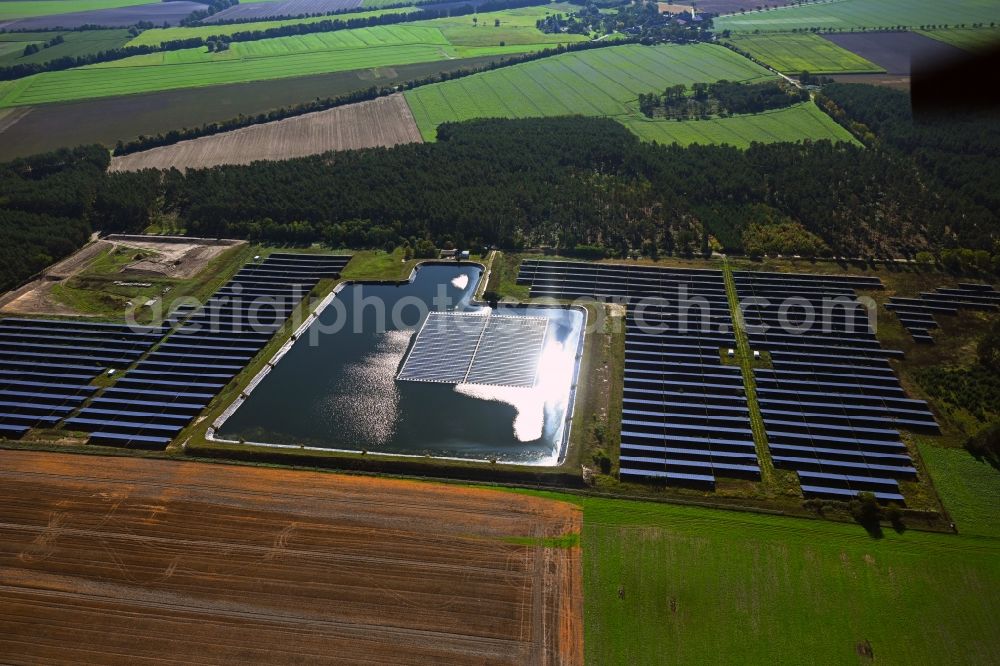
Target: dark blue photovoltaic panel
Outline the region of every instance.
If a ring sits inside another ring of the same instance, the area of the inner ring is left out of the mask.
[[[722,364],[722,350],[736,347],[723,275],[721,271],[536,260],[523,261],[517,283],[530,287],[530,296],[565,299],[588,298],[618,302],[626,306],[626,335],[620,477],[629,480],[657,480],[673,485],[714,489],[716,476],[758,479],[759,468],[749,423],[743,379],[739,367]],[[688,307],[694,301],[701,306]]]
[[[0,320],[0,437],[21,438],[31,427],[55,427],[61,420],[76,411],[98,388],[87,384],[109,368],[123,368],[129,366],[162,337],[166,329],[160,326],[132,331],[127,325],[61,320],[27,319],[13,317]]]
[[[991,312],[1000,309],[1000,294],[990,284],[959,283],[955,288],[940,287],[933,292],[923,292],[916,298],[891,297],[885,307],[894,312],[916,342],[933,344],[934,340],[929,331],[938,327],[934,314],[954,314],[960,309],[970,309]]]
[[[146,356],[111,388],[106,390],[75,417],[67,420],[67,427],[91,431],[90,443],[147,448],[164,448],[227,384],[267,343],[302,299],[323,279],[337,278],[350,259],[348,255],[304,255],[276,252],[259,264],[247,264],[201,307],[180,309],[171,314],[170,323],[177,327],[155,351]]]
[[[758,399],[775,467],[797,471],[805,496],[846,499],[860,492],[873,492],[879,500],[904,502],[896,480],[916,478],[916,471],[897,430],[901,427],[940,432],[925,402],[908,398],[887,359],[902,356],[902,351],[881,349],[870,318],[853,291],[881,289],[880,280],[870,277],[772,274],[765,278],[758,273],[738,272],[734,274],[752,349],[769,355],[772,367],[755,369]],[[815,320],[809,321],[803,313],[781,320],[795,308],[782,309],[788,295],[808,304]],[[912,304],[905,302],[898,305],[907,310]]]

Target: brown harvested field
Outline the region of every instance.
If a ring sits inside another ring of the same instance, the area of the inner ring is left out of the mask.
[[[547,538],[579,533],[582,518],[578,506],[515,494],[415,482],[213,464],[6,450],[0,452],[0,654],[4,663],[360,663],[577,664],[582,662],[582,571],[579,547],[527,545],[511,537]]]
[[[260,160],[280,160],[333,151],[396,145],[421,141],[421,136],[408,105],[401,94],[394,94],[386,97],[245,128],[113,158],[111,171],[132,171],[145,168],[180,169],[209,167],[224,164],[246,164]]]
[[[658,2],[658,9],[660,13],[667,13],[676,14],[691,13],[694,8],[690,5],[667,3],[663,2]]]
[[[845,83],[859,83],[873,85],[883,86],[905,91],[910,91],[911,81],[910,76],[903,75],[883,74],[875,73],[873,74],[849,74],[833,75],[831,78],[838,82]]]

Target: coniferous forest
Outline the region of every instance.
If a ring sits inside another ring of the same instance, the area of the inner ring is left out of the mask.
[[[858,85],[829,85],[820,102],[864,142],[864,146],[826,142],[756,145],[744,151],[725,146],[665,146],[643,143],[615,121],[580,117],[524,120],[484,120],[440,126],[438,142],[331,154],[292,160],[178,172],[107,173],[108,151],[99,146],[60,151],[0,165],[3,264],[0,281],[6,289],[83,244],[91,231],[140,231],[154,213],[176,215],[190,235],[246,238],[281,243],[325,242],[333,247],[387,248],[424,241],[440,246],[552,247],[568,253],[596,248],[610,256],[696,254],[717,246],[734,253],[883,258],[936,254],[958,248],[980,251],[1000,266],[998,176],[982,164],[1000,151],[998,123],[980,121],[975,127],[960,120],[913,125],[906,94]]]

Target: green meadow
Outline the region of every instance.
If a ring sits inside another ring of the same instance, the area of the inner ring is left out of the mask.
[[[892,28],[901,27],[916,28],[927,25],[956,25],[1000,21],[1000,4],[993,0],[959,0],[944,2],[940,0],[830,0],[730,15],[716,18],[713,24],[717,31],[750,32],[786,31],[814,28],[834,30],[848,30],[860,28]]]
[[[652,47],[631,45],[567,54],[406,91],[405,95],[424,139],[432,140],[440,123],[488,117],[514,118],[581,114],[616,118],[643,139],[665,143],[728,143],[744,147],[753,142],[828,138],[849,141],[851,136],[809,102],[771,113],[698,121],[680,122],[646,118],[638,110],[638,93],[660,91],[671,85],[722,80],[759,82],[775,75],[724,47],[706,44],[684,46],[666,45]]]
[[[475,47],[498,46],[502,43],[507,44],[553,44],[557,42],[566,43],[588,40],[586,35],[565,34],[557,35],[543,33],[536,28],[536,22],[548,15],[578,11],[580,7],[566,3],[554,3],[545,5],[482,13],[417,22],[416,25],[424,25],[439,28],[450,43],[456,46],[471,46]]]
[[[727,40],[735,46],[751,55],[758,60],[779,71],[788,74],[796,74],[806,71],[816,74],[851,73],[871,73],[884,72],[884,69],[860,56],[831,42],[821,36],[811,33],[783,33],[784,34],[736,35]]]
[[[340,14],[333,16],[310,17],[299,19],[267,20],[250,23],[192,26],[182,26],[166,28],[155,28],[144,31],[128,42],[127,46],[157,45],[168,41],[200,37],[206,39],[213,36],[223,36],[241,32],[260,31],[292,25],[301,25],[336,19],[345,21],[382,15],[410,13],[418,9],[412,7]]]
[[[982,50],[992,47],[1000,46],[1000,29],[992,28],[955,28],[943,30],[924,30],[920,33],[964,50],[973,52]]]
[[[787,108],[768,111],[759,114],[741,115],[703,120],[675,121],[652,120],[639,115],[618,119],[642,139],[663,144],[677,143],[681,145],[702,144],[727,144],[742,148],[749,147],[753,142],[765,143],[824,139],[852,143],[857,142],[851,135],[810,100]]]
[[[127,29],[111,29],[107,30],[27,32],[23,33],[0,33],[0,66],[33,63],[42,63],[62,57],[74,57],[122,47],[131,38]],[[44,43],[60,35],[63,37],[63,43],[41,49]],[[23,53],[26,46],[33,43],[41,48],[36,53],[25,56]]]
[[[976,460],[964,449],[946,448],[933,444],[927,439],[917,439],[920,454],[932,478],[934,485],[951,517],[962,534],[972,534],[1000,538],[1000,472],[985,461]]]
[[[857,525],[661,504],[549,494],[544,495],[582,505],[584,513],[582,536],[586,662],[591,664],[738,663],[800,664],[961,664],[993,662],[1000,649],[996,621],[1000,608],[1000,541],[993,538],[888,530],[875,539]]]

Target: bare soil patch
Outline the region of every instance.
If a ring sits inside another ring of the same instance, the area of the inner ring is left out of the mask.
[[[88,244],[72,255],[54,264],[45,270],[39,278],[5,294],[0,297],[0,312],[5,314],[12,313],[24,314],[72,316],[79,313],[57,301],[51,295],[52,286],[80,272],[101,254],[111,249],[113,244],[100,240]]]
[[[677,4],[662,2],[658,2],[658,9],[660,13],[667,13],[676,14],[691,13],[694,9],[691,5]]]
[[[180,169],[209,167],[224,164],[247,164],[260,160],[280,160],[332,151],[396,145],[421,141],[421,136],[408,105],[400,93],[386,97],[245,128],[114,158],[111,165],[111,171],[125,171],[152,168],[168,169],[174,167]]]
[[[580,533],[581,513],[576,506],[515,494],[403,481],[209,464],[0,450],[0,653],[9,662],[142,663],[435,663],[582,664],[582,572],[579,546],[548,547],[539,540]],[[526,545],[510,537],[533,537],[540,545]]]
[[[129,264],[122,270],[125,275],[147,275],[181,279],[193,277],[203,270],[209,261],[231,247],[242,244],[246,241],[194,239],[183,237],[170,237],[127,235],[110,235],[107,239],[120,246],[155,252],[156,255]]]
[[[905,91],[909,91],[911,84],[910,76],[883,74],[874,73],[876,74],[845,74],[831,76],[835,81],[845,83],[858,83],[882,86]]]
[[[57,316],[91,316],[90,313],[81,313],[57,300],[52,294],[53,287],[82,273],[99,257],[119,247],[124,247],[154,251],[156,255],[129,264],[120,272],[123,279],[135,279],[143,276],[180,279],[192,278],[201,272],[212,259],[231,247],[245,241],[133,235],[112,235],[91,243],[69,257],[47,268],[39,278],[0,297],[0,313]]]
[[[6,132],[19,121],[30,113],[33,107],[19,107],[4,109],[0,109],[0,134]]]
[[[826,39],[882,67],[888,74],[909,76],[913,67],[922,67],[950,62],[965,55],[960,49],[927,36],[911,32],[859,32],[855,33],[831,33],[821,35]]]

